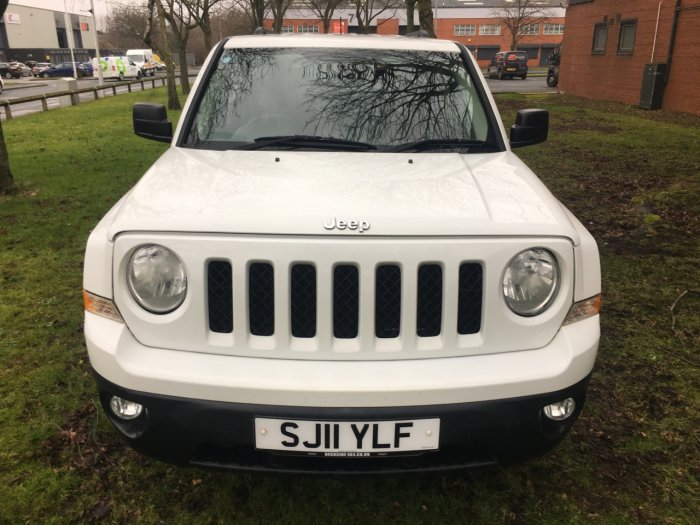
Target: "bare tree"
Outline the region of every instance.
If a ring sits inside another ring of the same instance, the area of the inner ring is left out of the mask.
[[[166,64],[168,103],[168,109],[174,110],[182,108],[178,97],[175,80],[175,73],[171,50],[168,40],[164,9],[161,0],[148,0],[147,11],[147,24],[144,33],[143,39],[146,44],[157,51]],[[157,21],[160,32],[160,37],[157,42],[153,37],[153,25],[157,13]]]
[[[432,4],[431,0],[417,0],[418,9],[419,13],[419,19],[420,29],[425,31],[432,37],[436,37],[434,29],[433,15]]]
[[[113,46],[125,49],[134,48],[139,48],[143,46],[143,37],[147,23],[147,10],[145,5],[113,4],[106,19],[105,35],[100,37],[101,42],[108,42]]]
[[[317,15],[322,22],[323,26],[323,33],[329,33],[330,25],[334,13],[336,9],[344,7],[349,3],[349,0],[307,0],[308,7],[313,13]]]
[[[416,0],[405,0],[406,7],[407,23],[407,32],[411,33],[411,32],[415,31],[415,24],[414,19],[416,4]]]
[[[251,33],[258,27],[262,27],[269,11],[269,5],[267,0],[233,0],[233,8],[243,12],[248,22],[249,27],[248,28]]]
[[[396,12],[402,5],[402,0],[350,0],[355,7],[356,18],[360,31],[364,33],[370,33],[371,22],[383,15],[382,18],[391,18],[395,16]]]
[[[211,15],[215,14],[215,8],[222,5],[223,0],[188,0],[186,3],[191,16],[195,21],[197,25],[202,31],[204,35],[204,42],[207,54],[213,46],[213,36]]]
[[[183,94],[187,95],[190,89],[187,60],[187,45],[189,38],[190,31],[198,25],[191,14],[189,2],[185,0],[160,0],[163,7],[163,15],[170,26],[172,34],[176,41],[180,68],[180,83]]]
[[[507,28],[511,35],[511,49],[515,50],[522,37],[528,33],[530,26],[541,23],[550,17],[549,5],[541,0],[513,0],[494,11],[497,19]]]
[[[1,123],[0,124],[0,194],[4,194],[9,193],[15,189],[14,180],[11,171],[8,152],[5,141],[4,134]],[[0,17],[4,16],[9,0],[0,0]]]
[[[268,0],[269,7],[272,13],[273,17],[273,31],[276,33],[281,33],[281,29],[284,17],[286,12],[292,4],[293,0]]]

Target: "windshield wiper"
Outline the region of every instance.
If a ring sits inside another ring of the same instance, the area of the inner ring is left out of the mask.
[[[259,137],[255,139],[253,143],[244,144],[234,149],[253,150],[261,149],[272,146],[283,146],[295,148],[302,148],[306,147],[348,150],[357,150],[361,151],[376,150],[376,146],[366,143],[338,138],[307,135],[291,135],[287,136],[277,136]]]
[[[450,149],[469,150],[473,148],[497,148],[494,144],[486,141],[470,139],[423,139],[416,141],[399,145],[386,150],[392,152],[399,152],[414,151],[416,152],[437,149]]]

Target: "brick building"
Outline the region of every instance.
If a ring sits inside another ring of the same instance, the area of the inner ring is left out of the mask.
[[[433,0],[434,27],[438,38],[458,41],[464,43],[475,55],[481,67],[485,67],[497,52],[510,50],[511,42],[510,32],[498,21],[498,7],[507,3],[503,0]],[[518,48],[527,52],[530,66],[545,65],[547,59],[554,48],[563,39],[565,9],[559,5],[563,2],[552,0],[541,0],[551,5],[547,10],[548,17],[531,26],[527,35],[522,38]],[[298,0],[293,7],[287,11],[283,25],[282,32],[311,33],[323,33],[323,23],[310,9],[304,7],[303,0]],[[379,14],[370,22],[370,32],[385,35],[405,34],[407,30],[406,21],[406,6],[386,10]],[[336,33],[360,33],[354,8],[340,8],[335,11],[329,32]],[[272,27],[272,20],[266,20],[266,27]],[[418,25],[419,18],[416,10],[414,21]]]
[[[700,0],[571,0],[566,15],[566,28],[560,70],[559,88],[568,93],[597,99],[610,100],[646,107],[645,96],[653,83],[657,91],[656,106],[669,110],[700,114],[700,97],[697,93],[697,87],[700,83],[700,68],[697,57],[700,47]]]

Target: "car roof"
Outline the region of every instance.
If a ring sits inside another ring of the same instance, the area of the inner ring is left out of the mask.
[[[316,34],[276,34],[274,35],[250,35],[230,37],[225,44],[225,49],[246,48],[293,48],[297,47],[310,48],[368,49],[384,49],[430,51],[445,51],[458,52],[459,50],[455,42],[428,38],[418,38],[402,36],[366,35],[350,34],[338,35]]]

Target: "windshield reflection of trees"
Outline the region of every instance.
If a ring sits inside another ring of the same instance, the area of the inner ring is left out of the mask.
[[[211,140],[218,130],[222,130],[229,127],[230,121],[233,116],[238,116],[238,106],[250,96],[256,83],[262,80],[273,63],[278,50],[272,49],[243,49],[225,53],[221,58],[209,81],[192,125],[188,142],[192,144],[198,144]]]
[[[316,56],[307,56],[311,64],[319,64],[315,70],[308,68],[307,108],[310,118],[306,126],[314,128],[314,134],[337,136],[347,139],[379,144],[398,143],[422,139],[469,138],[472,125],[469,109],[470,94],[466,87],[467,80],[459,77],[459,72],[464,70],[461,57],[454,53],[412,53],[404,51],[384,51],[376,60],[368,61],[356,56],[350,57],[342,64],[336,60],[329,61],[320,50]]]
[[[389,145],[424,139],[471,138],[485,138],[486,131],[478,132],[474,129],[471,110],[481,102],[472,99],[473,92],[460,54],[447,52],[430,52],[310,49],[293,51],[276,49],[238,49],[231,53],[232,59],[221,63],[212,77],[191,134],[195,141],[213,139],[212,135],[226,127],[230,136],[243,123],[234,118],[243,105],[260,104],[256,99],[255,87],[261,82],[278,82],[290,101],[299,100],[296,108],[291,102],[285,110],[296,119],[298,134],[329,136],[379,145]]]

